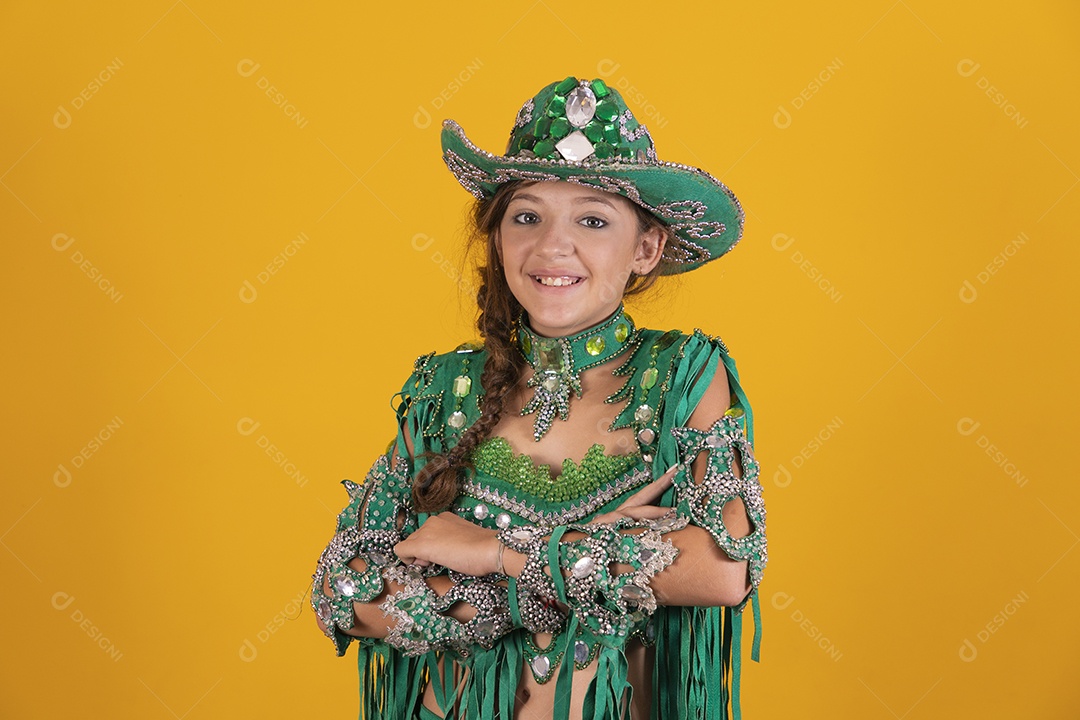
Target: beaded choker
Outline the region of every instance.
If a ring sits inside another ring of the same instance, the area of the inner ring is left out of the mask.
[[[550,428],[557,414],[560,419],[567,420],[571,392],[580,398],[582,394],[580,379],[581,372],[604,363],[621,354],[632,343],[638,331],[621,305],[610,318],[598,325],[571,336],[558,338],[547,338],[539,336],[530,329],[522,316],[517,320],[517,344],[534,372],[527,385],[534,388],[534,395],[521,412],[522,417],[535,412],[534,439],[539,441]]]

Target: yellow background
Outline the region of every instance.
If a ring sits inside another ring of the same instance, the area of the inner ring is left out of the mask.
[[[389,402],[417,355],[471,338],[472,310],[456,282],[467,197],[439,160],[438,122],[452,116],[479,145],[500,153],[519,105],[544,85],[570,74],[601,78],[621,89],[656,141],[660,158],[705,167],[735,190],[747,212],[745,237],[729,256],[671,284],[633,310],[639,323],[721,334],[737,361],[753,406],[769,516],[771,562],[762,586],[763,662],[743,665],[746,718],[1077,718],[1080,627],[1073,610],[1080,563],[1080,492],[1074,479],[1077,224],[1080,145],[1076,135],[1080,10],[1071,2],[952,4],[907,0],[819,4],[447,3],[217,3],[169,0],[121,5],[9,3],[0,12],[4,130],[0,148],[0,213],[7,256],[3,264],[5,477],[0,522],[5,664],[0,677],[0,717],[352,717],[356,710],[354,658],[336,659],[301,596],[346,497],[340,479],[360,479],[393,430]]]

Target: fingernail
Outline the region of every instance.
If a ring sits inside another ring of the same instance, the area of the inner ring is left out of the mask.
[[[665,474],[670,473],[678,468],[680,466],[677,464],[672,466],[665,471]]]

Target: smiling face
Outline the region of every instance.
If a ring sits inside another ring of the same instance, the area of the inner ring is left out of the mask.
[[[533,331],[543,336],[556,337],[572,335],[601,322],[615,312],[621,301],[631,274],[646,275],[659,263],[664,245],[663,233],[657,228],[641,229],[637,212],[629,200],[614,194],[563,181],[546,181],[523,186],[514,192],[499,227],[497,240],[499,253],[509,288],[527,313]]]

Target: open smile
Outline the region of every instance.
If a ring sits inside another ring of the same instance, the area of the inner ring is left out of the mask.
[[[539,284],[549,287],[564,287],[574,285],[582,282],[584,278],[577,276],[565,276],[531,275],[532,279]]]

